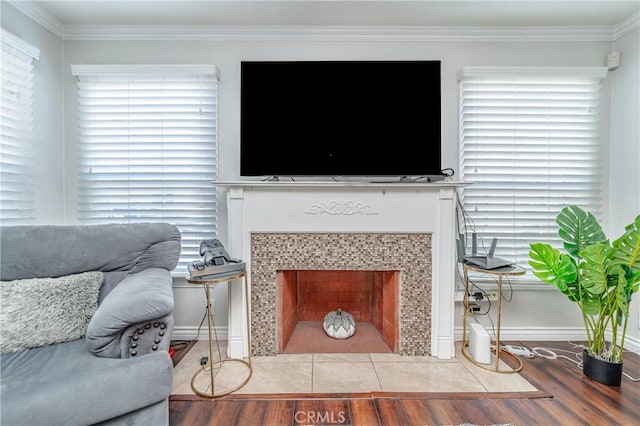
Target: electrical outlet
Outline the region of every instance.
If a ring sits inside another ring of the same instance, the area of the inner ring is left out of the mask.
[[[471,313],[478,312],[481,310],[480,306],[474,303],[470,303],[469,306],[469,312]]]
[[[489,300],[490,301],[497,301],[497,291],[488,291],[483,293],[482,299],[474,297],[475,294],[480,292],[476,292],[469,295],[469,302],[480,302]],[[459,291],[455,293],[454,298],[456,302],[462,302],[464,299],[464,291]]]
[[[490,291],[486,292],[478,292],[474,293],[470,296],[470,300],[473,301],[477,302],[490,301],[497,301],[498,296],[497,292],[493,292]]]

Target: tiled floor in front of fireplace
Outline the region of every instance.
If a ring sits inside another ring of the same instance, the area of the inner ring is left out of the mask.
[[[518,374],[502,374],[492,373],[470,363],[460,352],[461,345],[457,344],[457,357],[448,361],[426,356],[401,356],[396,354],[374,353],[352,353],[348,354],[326,353],[300,354],[280,354],[274,357],[256,357],[252,358],[253,372],[250,381],[236,394],[328,393],[352,393],[377,391],[392,392],[519,392],[536,391],[534,387]],[[175,367],[172,395],[193,394],[190,384],[194,374],[200,367],[200,358],[209,355],[208,342],[203,340],[197,343]],[[229,389],[247,377],[247,368],[239,363],[225,363],[217,373],[215,380],[216,392]],[[205,389],[209,382],[210,374],[199,374],[196,386],[200,389]],[[220,353],[226,353],[226,342],[220,342]]]

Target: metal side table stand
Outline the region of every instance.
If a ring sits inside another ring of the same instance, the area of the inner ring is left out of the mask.
[[[250,379],[252,375],[251,352],[251,344],[248,285],[246,271],[235,275],[216,277],[187,277],[187,282],[203,286],[206,294],[208,327],[209,362],[198,370],[194,375],[191,381],[191,388],[197,394],[204,397],[215,398],[233,393],[243,387]],[[211,303],[210,290],[212,285],[229,282],[233,285],[233,281],[242,279],[244,286],[245,297],[247,344],[247,352],[248,356],[247,361],[239,358],[231,358],[227,357],[214,362],[213,339],[213,317],[211,307]],[[219,365],[221,369],[225,363],[238,363],[248,367],[248,375],[242,382],[235,386],[220,392],[216,392],[215,381],[215,366]],[[201,390],[196,387],[196,378],[209,370],[210,378],[210,391],[205,390]]]
[[[526,272],[523,267],[517,265],[504,267],[493,269],[486,269],[465,263],[464,266],[464,280],[465,292],[463,302],[463,332],[462,353],[467,359],[476,365],[489,371],[506,374],[512,373],[516,373],[522,370],[523,366],[522,360],[517,356],[500,348],[501,307],[502,297],[502,284],[504,276],[511,276],[524,275]],[[479,363],[468,352],[467,327],[466,320],[469,313],[469,272],[471,271],[497,277],[498,287],[497,296],[498,300],[495,344],[495,351],[493,354],[495,357],[495,365]],[[516,369],[501,369],[499,365],[500,360],[498,356],[502,353],[513,358],[517,363]]]

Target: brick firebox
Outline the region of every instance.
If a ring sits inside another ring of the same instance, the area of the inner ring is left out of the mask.
[[[397,352],[399,345],[399,317],[398,313],[399,271],[351,271],[285,270],[278,273],[278,291],[280,295],[278,333],[281,337],[278,342],[278,353],[284,352],[298,321],[311,321],[322,322],[326,314],[339,308],[351,314],[357,323],[367,322],[372,324],[378,331],[387,347],[393,352]]]

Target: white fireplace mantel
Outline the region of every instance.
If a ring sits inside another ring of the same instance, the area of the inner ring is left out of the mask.
[[[248,266],[249,278],[251,280],[251,234],[258,232],[310,233],[314,232],[359,233],[430,233],[432,241],[431,355],[444,359],[454,358],[454,299],[456,258],[455,253],[455,231],[456,188],[467,186],[466,182],[406,183],[323,182],[288,182],[218,181],[213,184],[227,189],[228,225],[228,238],[227,247],[233,257],[242,258]],[[246,356],[245,315],[243,311],[243,286],[229,286],[229,355],[235,357]]]

